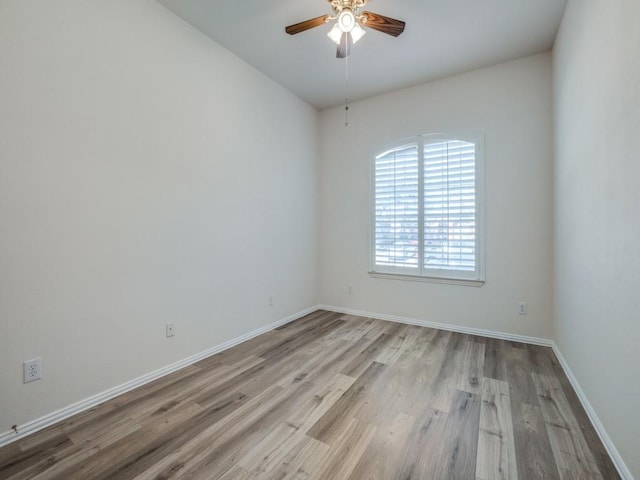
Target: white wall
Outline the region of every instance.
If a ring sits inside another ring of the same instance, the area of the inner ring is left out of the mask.
[[[192,28],[153,0],[2,0],[0,10],[0,432],[204,350],[316,304],[316,191],[317,111]],[[42,357],[44,380],[23,385],[21,369],[23,360]],[[175,322],[176,337],[165,339],[165,322]],[[267,296],[274,295],[275,305],[268,308]]]
[[[635,0],[595,0],[586,2],[570,0],[554,52],[554,82],[556,137],[555,196],[556,200],[555,229],[555,337],[560,348],[604,426],[635,477],[640,479],[640,418],[637,407],[640,397],[640,249],[640,160],[640,4]]]
[[[551,338],[552,204],[552,135],[551,54],[542,54],[372,98],[353,104],[350,109],[350,127],[344,128],[344,108],[335,108],[321,112],[319,185],[320,199],[320,301],[334,306],[523,335]],[[478,131],[485,134],[486,186],[486,282],[481,288],[372,278],[368,275],[370,201],[369,194],[371,152],[387,143],[416,134],[450,129]],[[517,316],[517,301],[529,303],[529,315]],[[353,283],[353,295],[346,294],[345,282]]]

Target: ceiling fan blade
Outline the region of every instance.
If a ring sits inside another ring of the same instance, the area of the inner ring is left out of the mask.
[[[350,35],[346,32],[344,32],[341,37],[340,45],[338,45],[336,54],[336,58],[344,58],[348,56],[350,52],[352,44],[352,40]]]
[[[297,34],[312,28],[325,24],[329,19],[331,15],[324,15],[311,19],[292,25],[286,27],[285,30],[287,34],[293,35]]]
[[[405,26],[405,22],[403,21],[384,16],[370,12],[362,12],[368,19],[362,24],[365,26],[396,37],[403,33]]]

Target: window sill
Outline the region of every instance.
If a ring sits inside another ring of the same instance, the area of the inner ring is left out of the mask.
[[[411,275],[373,272],[369,272],[369,276],[374,278],[420,282],[446,284],[467,286],[476,287],[482,287],[486,281],[482,280],[477,280],[454,278],[431,277],[415,276]]]

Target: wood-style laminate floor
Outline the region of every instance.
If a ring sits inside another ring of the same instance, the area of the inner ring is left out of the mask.
[[[284,479],[435,479],[439,480],[546,479],[615,479],[619,477],[550,348],[548,348],[320,311],[137,389],[43,431],[0,449],[0,479],[205,479],[209,480]]]

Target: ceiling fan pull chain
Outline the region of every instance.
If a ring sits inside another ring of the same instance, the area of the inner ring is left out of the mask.
[[[349,106],[348,99],[347,97],[345,104],[345,127],[349,127],[350,126],[349,119]]]
[[[350,123],[349,122],[349,86],[348,65],[349,53],[348,50],[345,59],[345,127],[349,127]],[[347,49],[349,48],[349,42],[347,42]]]

